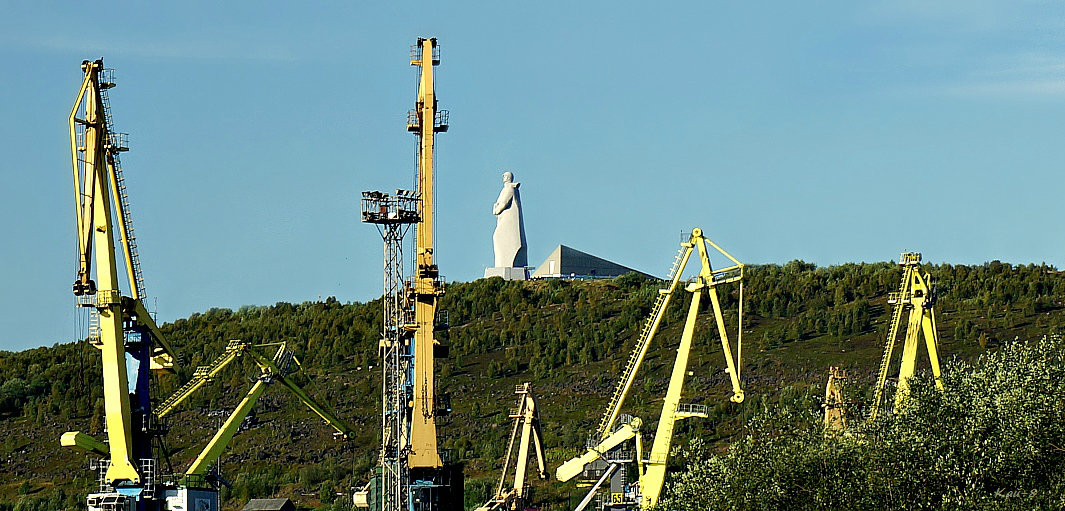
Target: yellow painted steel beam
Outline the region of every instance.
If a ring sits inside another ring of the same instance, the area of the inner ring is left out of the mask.
[[[585,465],[594,461],[610,450],[627,441],[639,435],[639,429],[642,424],[641,420],[634,417],[631,422],[623,425],[594,447],[589,449],[583,454],[567,461],[556,469],[555,476],[558,481],[568,481],[583,472]]]
[[[435,468],[443,465],[438,449],[436,424],[434,354],[434,331],[438,298],[441,293],[439,274],[434,255],[435,210],[434,139],[436,128],[437,101],[435,96],[434,67],[438,62],[434,58],[435,38],[419,38],[420,51],[419,58],[411,62],[421,70],[416,107],[419,145],[417,183],[421,201],[421,215],[416,227],[416,274],[414,278],[414,309],[416,329],[413,334],[414,352],[413,398],[410,429],[410,452],[407,463],[413,468]]]
[[[215,462],[235,435],[241,423],[251,410],[257,400],[266,389],[266,378],[260,378],[252,387],[225,422],[208,443],[185,473],[186,476],[193,476],[204,475],[211,464]]]
[[[131,295],[133,299],[138,301],[144,298],[140,296],[134,269],[134,264],[129,232],[131,227],[126,224],[123,206],[120,196],[119,184],[112,154],[107,154],[105,160],[108,180],[111,192],[111,200],[117,212],[116,217],[118,224],[118,232],[120,236],[120,245],[123,250],[124,261]]]
[[[645,464],[645,469],[638,480],[643,498],[641,508],[651,508],[657,501],[664,483],[667,462],[674,429],[677,418],[676,413],[679,404],[687,370],[689,356],[703,289],[705,284],[697,283],[688,287],[692,294],[688,315],[686,320],[660,416],[649,459]]]
[[[333,428],[345,438],[352,438],[354,435],[354,430],[343,421],[320,405],[307,394],[287,376],[282,376],[277,379],[295,395],[306,406],[327,424]]]
[[[278,381],[296,396],[300,401],[325,422],[346,438],[352,438],[355,430],[323,407],[303,391],[301,387],[291,380],[285,372],[278,368],[275,362],[288,352],[285,343],[281,343],[276,355],[272,360],[254,351],[250,352],[257,363],[266,375],[272,379]],[[293,362],[299,365],[299,361],[293,356]]]
[[[122,302],[125,315],[133,320],[137,324],[149,330],[153,340],[153,350],[150,369],[159,372],[173,373],[177,371],[174,367],[178,360],[177,354],[159,328],[150,314],[146,309],[140,299],[126,297],[122,297]],[[131,285],[131,289],[136,289],[136,285]]]
[[[110,451],[106,444],[87,434],[79,432],[65,432],[61,438],[61,446],[75,448],[85,452],[94,453],[103,456],[107,456]]]

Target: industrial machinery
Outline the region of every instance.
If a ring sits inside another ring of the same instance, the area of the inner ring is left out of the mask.
[[[609,499],[600,499],[597,508],[653,508],[658,501],[664,484],[667,463],[676,421],[686,418],[707,416],[707,405],[680,404],[693,336],[703,295],[709,297],[733,392],[730,401],[740,403],[744,398],[740,377],[742,342],[743,289],[742,282],[744,265],[704,236],[701,229],[696,228],[682,245],[669,272],[669,287],[661,290],[595,433],[585,453],[566,462],[556,470],[556,479],[565,482],[583,473],[596,480],[576,510],[581,511],[592,502],[605,482],[610,484]],[[641,433],[642,420],[620,413],[639,369],[692,254],[697,252],[700,263],[700,272],[683,287],[691,294],[691,301],[649,457],[644,459]],[[717,286],[739,281],[738,339],[735,359],[728,338]],[[708,246],[713,248],[732,262],[731,266],[716,270],[711,267]],[[636,462],[637,484],[629,484],[623,465]],[[630,446],[630,441],[635,441],[635,453]]]
[[[914,374],[918,349],[918,337],[923,335],[933,375],[938,388],[943,389],[938,353],[938,332],[935,321],[934,306],[936,300],[935,283],[931,275],[920,271],[921,254],[913,252],[901,253],[899,265],[904,269],[898,292],[889,294],[888,303],[894,305],[887,338],[878,374],[873,403],[869,415],[869,420],[875,420],[880,412],[883,405],[885,387],[895,345],[904,315],[908,318],[895,399],[896,407],[904,398],[908,391],[908,381]]]
[[[194,376],[158,407],[157,416],[160,420],[173,411],[205,384],[211,381],[223,368],[246,354],[252,358],[260,370],[260,374],[251,388],[220,428],[185,472],[179,486],[200,489],[217,487],[217,480],[207,471],[218,459],[269,384],[279,383],[295,395],[298,399],[327,424],[335,429],[337,435],[347,438],[353,436],[352,428],[312,399],[291,377],[295,369],[303,367],[298,359],[287,347],[285,342],[264,344],[255,346],[240,340],[231,340],[222,354],[208,365],[197,367]],[[258,352],[255,348],[276,348],[274,355],[270,358]]]
[[[843,389],[845,382],[849,381],[849,377],[843,369],[834,366],[829,368],[829,377],[826,387],[825,399],[823,404],[824,412],[824,425],[827,431],[842,431],[847,428],[846,401],[845,403]]]
[[[538,465],[538,475],[542,480],[547,478],[543,440],[536,398],[532,391],[530,382],[515,386],[515,392],[518,396],[518,406],[510,411],[510,417],[514,419],[514,423],[497,488],[494,495],[475,511],[524,511],[529,501],[531,487],[525,482],[531,442],[535,449]],[[514,455],[515,474],[512,486],[508,487],[506,481],[512,458]],[[516,454],[514,449],[516,441],[518,448]],[[518,437],[519,430],[521,434],[519,441]]]
[[[162,509],[163,501],[158,486],[157,457],[154,451],[162,448],[162,436],[166,431],[154,420],[150,392],[151,372],[172,372],[177,357],[144,305],[145,289],[119,155],[127,149],[126,136],[114,130],[107,90],[114,87],[113,72],[105,69],[102,60],[82,62],[84,79],[68,120],[71,146],[77,225],[78,267],[73,289],[78,305],[90,310],[88,341],[101,351],[102,361],[107,444],[81,432],[68,432],[62,436],[62,445],[96,453],[104,458],[93,467],[99,471],[99,490],[86,497],[89,511],[117,510],[142,511]],[[116,229],[123,252],[128,296],[121,291],[115,241]],[[212,510],[217,509],[217,495],[197,496]]]
[[[99,489],[86,497],[88,511],[218,511],[218,488],[207,476],[207,467],[216,460],[268,382],[279,381],[340,432],[347,435],[350,429],[314,402],[289,378],[290,364],[300,365],[282,342],[273,358],[260,355],[238,341],[210,366],[199,368],[191,381],[153,412],[152,373],[174,373],[177,355],[144,306],[145,287],[132,224],[132,217],[119,155],[127,150],[126,135],[114,131],[107,90],[114,87],[113,72],[104,68],[102,60],[82,62],[84,78],[69,119],[77,228],[78,265],[73,290],[78,306],[89,310],[88,342],[101,351],[107,443],[78,431],[62,434],[61,444],[103,457],[90,465],[98,473]],[[160,458],[170,465],[164,439],[168,427],[162,418],[227,364],[247,351],[260,367],[261,377],[234,413],[181,478],[160,473]],[[124,275],[120,275],[116,247],[116,230],[124,258]],[[122,292],[122,276],[129,291]]]
[[[384,316],[380,350],[382,358],[382,439],[379,466],[368,485],[353,495],[356,506],[391,511],[458,509],[463,505],[463,469],[461,464],[453,463],[437,445],[437,419],[450,411],[449,398],[437,392],[434,367],[436,356],[446,356],[447,347],[434,339],[434,332],[447,328],[446,312],[436,310],[438,299],[444,292],[444,282],[435,259],[435,151],[434,146],[435,134],[448,130],[448,112],[437,108],[433,70],[440,62],[439,47],[435,38],[419,38],[411,49],[410,64],[421,69],[416,107],[407,114],[407,130],[415,134],[418,141],[416,191],[397,190],[395,197],[379,192],[364,192],[362,202],[362,221],[378,225],[385,243]],[[414,275],[404,281],[402,245],[403,236],[412,224],[415,231]]]

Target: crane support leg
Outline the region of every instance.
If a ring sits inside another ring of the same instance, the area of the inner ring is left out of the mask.
[[[922,329],[925,337],[926,347],[929,356],[931,368],[935,381],[936,385],[939,390],[944,390],[943,383],[941,377],[941,370],[939,361],[937,339],[938,339],[935,319],[934,310],[930,309],[926,311],[925,319],[922,322]]]
[[[913,309],[910,314],[903,350],[897,389],[895,399],[896,405],[901,401],[908,392],[909,380],[914,375],[916,364],[916,358],[919,340],[918,337],[921,332],[921,310]]]
[[[664,483],[667,459],[677,418],[676,413],[680,400],[687,370],[689,356],[704,284],[692,284],[699,287],[693,290],[691,302],[666,395],[652,447],[650,458],[646,465],[645,471],[639,479],[643,499],[641,505],[644,509],[652,507],[657,501]]]
[[[729,342],[718,295],[715,288],[710,288],[708,292],[712,304],[721,344],[727,368],[732,385],[733,395],[730,400],[736,403],[741,403],[744,399],[744,394],[739,377],[738,367]]]
[[[203,475],[210,464],[216,461],[235,434],[239,426],[251,410],[259,397],[265,391],[266,383],[263,379],[259,379],[223,425],[217,432],[186,472],[186,476]]]

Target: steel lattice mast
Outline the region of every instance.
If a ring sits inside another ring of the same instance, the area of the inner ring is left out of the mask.
[[[407,405],[411,356],[408,330],[406,326],[411,313],[405,302],[402,241],[410,226],[419,220],[419,200],[417,194],[399,189],[394,196],[377,192],[364,192],[362,202],[362,222],[376,224],[384,244],[383,292],[382,299],[383,310],[382,335],[379,346],[382,382],[381,400],[382,404],[381,425],[382,439],[380,455],[381,470],[376,509],[383,511],[404,511],[407,507],[407,487],[409,482],[407,460],[409,430],[407,416]]]

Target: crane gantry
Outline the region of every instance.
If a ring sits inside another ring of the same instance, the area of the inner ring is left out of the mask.
[[[894,349],[904,316],[908,316],[895,400],[896,407],[908,394],[909,380],[915,372],[919,341],[922,335],[937,388],[943,390],[938,352],[939,337],[935,319],[934,306],[936,299],[934,279],[928,272],[921,273],[921,254],[914,252],[901,253],[899,265],[904,269],[898,292],[889,294],[888,303],[894,306],[880,366],[869,420],[876,420],[883,402],[885,386]]]
[[[537,459],[538,475],[540,479],[547,479],[546,458],[537,402],[530,383],[515,385],[515,392],[518,396],[518,405],[509,413],[514,422],[498,485],[494,494],[485,504],[476,509],[476,511],[524,511],[529,500],[531,491],[526,479],[531,446]],[[513,485],[506,485],[508,471],[513,458],[514,474]]]
[[[717,286],[736,282],[740,282],[738,322],[742,325],[742,283],[744,265],[703,235],[702,229],[696,228],[682,245],[668,276],[669,286],[661,290],[595,433],[598,443],[581,455],[566,462],[556,470],[556,479],[566,481],[588,471],[589,464],[600,463],[599,477],[577,509],[581,511],[589,504],[605,481],[611,480],[610,499],[603,507],[651,509],[657,504],[663,488],[670,448],[676,421],[692,417],[707,417],[707,405],[684,404],[680,402],[687,373],[688,361],[701,302],[704,295],[710,299],[718,334],[732,387],[731,402],[740,403],[745,399],[740,378],[742,343],[742,326],[739,329],[735,358],[728,338]],[[623,405],[673,295],[680,284],[684,270],[691,256],[697,252],[700,268],[699,273],[683,287],[692,296],[649,457],[644,460],[640,419],[622,414]],[[625,470],[619,470],[621,464],[634,461],[637,465],[638,486],[624,484]],[[717,271],[711,267],[709,246],[733,263]],[[629,441],[635,441],[635,453],[625,448]]]

